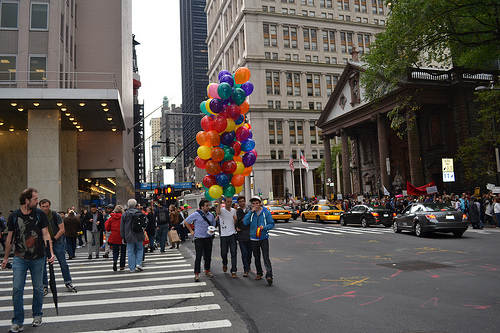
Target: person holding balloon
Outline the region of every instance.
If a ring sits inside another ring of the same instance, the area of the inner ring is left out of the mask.
[[[261,257],[261,251],[266,271],[266,280],[270,286],[273,282],[272,265],[269,256],[269,236],[268,231],[274,228],[275,223],[270,212],[266,208],[261,205],[261,198],[258,196],[254,196],[250,200],[252,206],[251,210],[245,216],[243,220],[243,225],[250,225],[250,236],[252,251],[254,256],[257,273],[255,280],[261,280],[263,273],[260,257]]]
[[[223,272],[227,272],[228,258],[228,250],[231,254],[231,278],[237,278],[237,259],[236,224],[237,220],[236,211],[232,206],[232,197],[226,195],[225,200],[225,207],[222,209],[222,196],[219,200],[219,204],[217,205],[216,212],[219,217],[220,233],[220,240],[221,254],[223,266]]]

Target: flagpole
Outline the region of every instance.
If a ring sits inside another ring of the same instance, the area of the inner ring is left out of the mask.
[[[301,201],[303,197],[302,179],[302,171],[301,173],[302,168],[302,166],[301,168],[302,163],[300,155],[301,154],[300,145],[299,146],[299,171],[300,181],[300,185]]]

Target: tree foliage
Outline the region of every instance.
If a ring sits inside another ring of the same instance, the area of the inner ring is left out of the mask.
[[[377,35],[376,41],[370,46],[370,52],[362,58],[367,64],[366,70],[362,77],[362,83],[365,88],[367,100],[374,100],[383,96],[397,86],[397,82],[406,75],[408,68],[436,66],[441,67],[445,66],[464,67],[472,69],[487,69],[497,65],[500,55],[500,0],[390,0],[385,3],[391,9],[386,30]]]

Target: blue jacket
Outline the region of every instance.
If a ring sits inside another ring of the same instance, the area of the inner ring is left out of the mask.
[[[246,214],[243,220],[243,225],[250,225],[250,239],[267,239],[269,236],[268,231],[274,228],[275,224],[274,220],[270,212],[264,207],[262,207],[262,211],[259,215],[254,212],[250,211]],[[259,238],[256,237],[256,231],[259,226],[265,226],[261,233],[261,237]]]

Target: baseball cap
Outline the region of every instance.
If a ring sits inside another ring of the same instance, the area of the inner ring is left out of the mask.
[[[257,201],[261,202],[261,198],[258,196],[253,196],[250,200],[250,202]]]
[[[108,208],[114,209],[114,205],[112,204],[108,204],[107,207]]]

